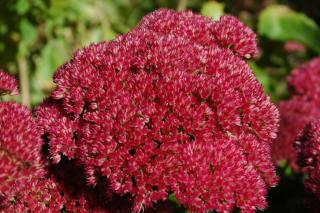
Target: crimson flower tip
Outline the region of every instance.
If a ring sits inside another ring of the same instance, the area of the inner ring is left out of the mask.
[[[0,95],[8,94],[11,95],[19,95],[19,91],[18,86],[16,79],[12,76],[6,73],[2,70],[0,68]]]

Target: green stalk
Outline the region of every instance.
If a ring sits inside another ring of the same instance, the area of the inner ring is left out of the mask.
[[[22,100],[22,104],[30,108],[30,97],[29,82],[28,69],[28,65],[26,59],[23,57],[19,58],[18,61],[19,75],[20,81],[20,88]]]
[[[187,9],[188,0],[179,0],[177,8],[177,11],[183,11]]]

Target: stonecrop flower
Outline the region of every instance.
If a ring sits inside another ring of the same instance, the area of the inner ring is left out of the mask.
[[[32,177],[37,178],[41,177],[44,173],[41,163],[41,156],[42,142],[40,138],[40,133],[33,119],[30,111],[25,107],[13,102],[0,102],[0,209],[1,211],[4,200],[8,195],[9,191],[13,188],[16,183],[24,183],[30,180]],[[18,89],[15,78],[1,71],[0,72],[0,95],[7,94],[7,93],[13,95],[18,93]]]
[[[320,120],[314,120],[308,124],[304,129],[299,138],[296,142],[295,145],[298,155],[298,163],[301,168],[302,172],[307,173],[307,178],[304,183],[307,192],[308,192],[306,202],[310,208],[312,212],[318,212],[320,205],[319,206],[320,198],[320,185],[319,181],[320,177]]]
[[[316,58],[295,69],[288,78],[288,86],[292,94],[291,99],[283,101],[279,103],[280,117],[280,126],[278,138],[274,144],[273,142],[273,156],[276,161],[287,160],[290,166],[295,170],[299,170],[299,166],[296,164],[297,154],[293,146],[294,142],[305,126],[307,124],[314,119],[320,118],[320,58]]]
[[[2,209],[8,212],[49,212],[58,211],[62,210],[65,201],[63,197],[60,193],[58,186],[55,181],[45,178],[32,178],[24,181],[18,181],[13,185],[11,190],[7,193],[6,197],[5,202],[2,203]]]
[[[94,185],[101,176],[107,178],[113,192],[122,195],[130,195],[133,200],[132,212],[139,212],[167,199],[169,193],[174,193],[178,201],[192,212],[205,212],[209,210],[216,210],[220,212],[231,212],[236,205],[243,212],[253,212],[257,209],[264,209],[267,205],[265,197],[268,187],[276,185],[277,179],[271,157],[271,140],[276,137],[278,122],[278,111],[265,94],[245,60],[257,54],[257,50],[254,33],[234,17],[226,16],[215,22],[205,17],[188,12],[175,12],[171,10],[162,9],[146,16],[136,28],[110,42],[103,42],[92,45],[76,52],[71,60],[59,68],[54,75],[54,81],[57,86],[49,98],[36,109],[37,120],[43,135],[48,141],[49,151],[54,163],[59,165],[64,157],[76,162],[84,167],[88,183]]]
[[[19,93],[19,92],[16,79],[10,75],[6,73],[2,70],[0,68],[0,95],[7,94],[14,95],[18,95]]]
[[[122,213],[129,213],[129,203],[127,199],[112,195],[108,197],[104,186],[99,183],[95,188],[86,186],[83,176],[81,168],[74,166],[72,162],[65,162],[59,165],[48,168],[48,175],[41,178],[31,178],[24,181],[17,181],[7,193],[5,199],[0,204],[0,210],[4,210],[6,212],[80,212],[87,213],[85,212]]]
[[[313,98],[319,97],[320,91],[320,86],[319,88],[320,80],[320,57],[317,57],[302,65],[298,68],[292,71],[292,73],[288,78],[288,83],[289,87],[294,95],[298,95],[307,96]]]
[[[14,102],[0,102],[0,212],[56,212],[60,211],[73,212],[121,212],[125,213],[129,212],[130,204],[129,200],[113,194],[106,196],[106,186],[102,185],[97,187],[86,186],[86,180],[83,174],[83,169],[73,165],[72,162],[61,163],[57,166],[52,166],[51,161],[47,159],[46,146],[41,139],[41,135],[29,109]],[[8,84],[1,84],[8,81],[15,82],[14,78],[5,74],[1,74],[0,79],[0,88],[6,88],[5,91],[11,94]],[[14,84],[11,88],[17,88]]]
[[[210,19],[193,13],[192,12],[174,13],[171,11],[163,9],[153,13],[151,13],[141,20],[138,28],[150,30],[162,35],[171,34],[191,40],[203,46],[219,44],[222,47],[229,48],[235,52],[238,56],[249,58],[256,56],[258,53],[258,49],[256,43],[256,37],[255,33],[236,18],[232,16],[223,16],[218,22],[214,22]]]
[[[0,104],[0,176],[0,193],[5,193],[14,183],[14,181],[23,181],[23,179],[28,179],[31,175],[35,177],[43,175],[43,171],[41,167],[41,149],[42,143],[40,139],[40,134],[29,110],[25,107],[12,102],[4,102]]]

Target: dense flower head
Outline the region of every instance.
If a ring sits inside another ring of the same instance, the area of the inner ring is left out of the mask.
[[[16,79],[12,76],[6,73],[2,70],[0,68],[0,95],[5,94],[16,95],[20,94],[19,93],[18,87]]]
[[[41,126],[40,130],[42,130],[42,134],[50,141],[50,150],[51,154],[50,155],[55,163],[58,163],[61,159],[61,155],[66,156],[70,159],[73,159],[75,150],[77,147],[75,143],[76,135],[76,131],[78,128],[78,122],[73,120],[64,112],[63,108],[58,107],[60,103],[57,101],[49,100],[45,100],[40,108],[40,110],[36,110],[37,117],[41,118],[37,120],[38,126]]]
[[[61,195],[57,185],[53,180],[44,178],[42,179],[35,178],[31,178],[23,181],[18,181],[13,185],[11,190],[6,194],[6,200],[2,205],[2,209],[8,212],[52,212],[53,209],[57,211],[62,210],[64,201],[63,197]]]
[[[76,52],[71,60],[59,68],[54,75],[54,81],[57,85],[50,98],[36,108],[36,114],[42,133],[47,139],[52,159],[58,165],[64,156],[82,165],[85,169],[88,183],[95,185],[101,176],[107,178],[113,191],[122,195],[129,194],[133,199],[132,212],[138,212],[168,198],[168,193],[173,192],[182,205],[194,212],[204,212],[211,210],[230,212],[236,205],[244,212],[253,212],[266,207],[265,195],[269,186],[273,186],[278,182],[271,159],[271,140],[276,137],[278,116],[278,111],[265,94],[243,57],[255,56],[256,52],[255,34],[234,17],[224,17],[216,22],[190,12],[177,12],[162,9],[146,16],[134,30],[108,43],[104,42],[92,45]]]
[[[274,144],[273,142],[273,154],[275,161],[287,160],[290,166],[295,170],[299,170],[299,166],[296,164],[297,154],[293,146],[294,142],[305,126],[307,124],[314,119],[320,118],[320,58],[316,58],[295,69],[288,78],[288,86],[292,93],[291,99],[279,102],[280,118],[280,126],[278,138]]]
[[[31,179],[27,181],[21,182],[17,182],[6,196],[6,201],[2,204],[2,208],[8,212],[57,212],[61,211],[72,212],[112,212],[104,209],[94,208],[90,207],[86,198],[83,194],[70,194],[55,180],[51,178],[43,178],[39,179]]]
[[[306,125],[315,118],[320,117],[320,99],[311,99],[307,97],[303,96],[294,96],[289,100],[283,101],[279,103],[280,117],[280,128],[278,137],[276,141],[273,145],[273,153],[275,161],[279,162],[280,161],[286,159],[292,168],[297,171],[300,167],[296,164],[297,154],[293,145],[298,136]]]
[[[0,203],[0,210],[7,212],[74,212],[85,213],[89,212],[94,213],[129,213],[132,204],[130,196],[120,196],[110,191],[106,190],[108,183],[103,179],[99,180],[95,186],[89,186],[85,184],[86,180],[83,174],[83,168],[76,165],[73,161],[69,161],[64,159],[63,162],[57,165],[53,165],[49,163],[47,168],[48,174],[41,178],[32,178],[22,181],[17,181],[5,195],[4,199]],[[157,212],[172,213],[174,208],[173,204],[170,202],[161,202],[145,211],[147,213],[155,213]]]
[[[237,54],[246,58],[250,58],[258,55],[258,49],[256,43],[256,35],[251,29],[247,27],[237,19],[231,16],[223,16],[214,26],[214,33],[217,40],[219,44],[231,49],[237,53]]]
[[[23,181],[16,181],[12,188],[7,192],[4,201],[0,204],[0,209],[4,210],[7,212],[61,212],[98,212],[109,213],[113,212],[120,213],[129,213],[130,202],[126,198],[122,198],[118,195],[110,194],[108,197],[105,188],[105,186],[100,183],[93,187],[86,186],[81,167],[74,166],[74,163],[70,161],[65,161],[57,166],[50,165],[48,168],[48,174],[41,178],[33,178]]]
[[[40,138],[40,134],[34,121],[32,118],[31,113],[27,108],[18,104],[11,102],[0,103],[0,194],[5,192],[12,187],[15,181],[23,181],[30,178],[30,176],[39,177],[44,174],[41,164],[41,150],[42,142]]]
[[[314,96],[319,96],[320,92],[320,57],[317,57],[304,64],[298,68],[292,71],[292,74],[288,77],[288,81],[289,87],[292,90],[293,94],[294,94],[313,97]]]
[[[301,167],[302,171],[307,174],[307,178],[305,181],[305,187],[308,193],[307,202],[311,208],[311,210],[316,210],[315,212],[319,211],[320,193],[320,185],[319,181],[320,177],[320,120],[314,120],[306,126],[298,139],[295,144],[295,148],[297,149],[298,155],[298,162]],[[315,206],[318,209],[314,209]]]
[[[258,50],[256,42],[256,37],[255,33],[236,18],[232,16],[223,16],[218,22],[214,22],[210,19],[193,13],[189,11],[182,13],[173,13],[169,10],[160,10],[146,16],[139,24],[138,28],[141,28],[151,30],[159,34],[164,35],[170,34],[189,39],[194,42],[204,46],[209,45],[218,44],[219,46],[229,48],[235,52],[238,56],[249,58],[256,56],[258,54]]]

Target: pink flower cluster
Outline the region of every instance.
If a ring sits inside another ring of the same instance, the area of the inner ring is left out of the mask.
[[[2,193],[10,189],[16,180],[22,181],[29,178],[31,175],[37,177],[42,175],[40,157],[42,143],[39,137],[39,133],[28,109],[15,103],[8,102],[6,103],[0,103],[0,175],[0,192]]]
[[[121,212],[129,212],[129,204],[128,200],[117,197],[108,198],[104,196],[105,186],[99,191],[99,187],[94,188],[86,186],[86,182],[81,168],[75,167],[69,162],[61,164],[57,168],[53,167],[44,154],[45,145],[41,140],[41,134],[27,107],[11,102],[0,102],[0,205],[0,212],[54,212],[62,210],[69,212],[117,212],[121,208]],[[14,78],[4,73],[0,72],[0,88],[8,88],[6,91],[10,91],[6,80],[10,79],[15,82]],[[17,88],[15,84],[11,88]]]
[[[113,212],[126,213],[130,212],[130,203],[127,198],[118,196],[112,194],[108,195],[105,189],[106,186],[100,183],[95,187],[86,186],[85,180],[81,172],[81,168],[74,166],[72,162],[65,162],[65,163],[54,168],[50,167],[47,175],[40,178],[34,178],[34,177],[24,181],[16,181],[14,186],[9,192],[5,194],[6,198],[2,205],[2,209],[8,212],[57,212],[61,211],[72,212],[98,212],[109,213]]]
[[[37,178],[41,177],[44,173],[41,162],[41,155],[42,143],[40,138],[40,134],[29,110],[25,107],[12,102],[1,102],[0,105],[0,194],[1,200],[8,195],[18,182],[21,183],[27,182],[32,177]],[[16,81],[13,77],[1,71],[0,72],[0,95],[5,93],[14,94],[18,93]]]
[[[0,95],[7,94],[7,93],[11,95],[18,95],[19,93],[19,92],[16,80],[15,78],[4,72],[4,71],[0,69]]]
[[[312,211],[317,212],[319,211],[320,193],[320,185],[319,181],[320,177],[320,120],[314,120],[306,126],[304,130],[299,138],[296,142],[295,147],[298,153],[298,163],[301,168],[302,172],[307,173],[307,178],[304,183],[306,189],[309,193],[306,200],[308,205]]]
[[[320,87],[318,86],[320,83],[320,57],[317,57],[302,65],[297,69],[293,70],[291,75],[288,77],[288,81],[289,87],[292,90],[292,94],[297,95],[308,96],[308,97],[316,99],[317,98],[319,93],[320,93]]]
[[[226,16],[215,22],[205,17],[188,12],[179,12],[163,9],[146,16],[134,30],[112,41],[94,44],[76,52],[71,60],[59,68],[54,75],[54,81],[57,86],[50,97],[36,109],[37,122],[41,129],[44,140],[49,145],[49,152],[54,164],[58,167],[66,158],[84,169],[88,183],[95,186],[102,177],[106,179],[110,185],[104,189],[114,193],[132,198],[132,212],[139,212],[167,199],[169,193],[174,193],[178,201],[192,212],[205,212],[212,209],[221,212],[231,212],[236,205],[243,212],[253,212],[257,209],[264,209],[267,205],[265,197],[268,187],[276,185],[277,179],[271,157],[271,140],[275,138],[278,125],[278,111],[263,92],[262,88],[244,59],[257,55],[255,34],[234,17]]]
[[[280,102],[279,107],[281,116],[279,134],[275,143],[273,143],[273,153],[275,161],[287,160],[289,164],[294,170],[298,170],[299,166],[296,164],[297,154],[293,146],[294,142],[305,126],[307,124],[312,120],[320,117],[320,66],[320,58],[316,58],[294,70],[288,79],[288,86],[291,91],[292,95],[291,99]]]
[[[28,179],[32,176],[37,177],[41,177],[43,174],[43,169],[41,163],[41,155],[42,143],[39,136],[40,134],[29,110],[25,107],[13,102],[0,102],[0,178],[0,195],[2,195],[12,188],[16,181],[24,181]],[[0,95],[8,92],[10,94],[17,94],[18,92],[16,81],[13,77],[0,70]]]

